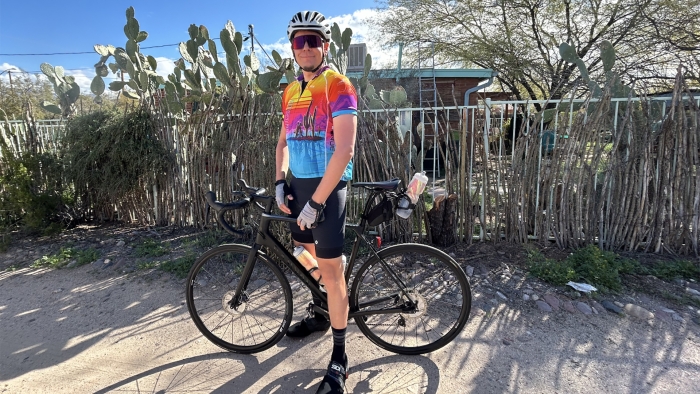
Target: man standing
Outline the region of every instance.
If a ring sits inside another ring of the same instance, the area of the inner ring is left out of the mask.
[[[291,43],[295,60],[302,70],[302,75],[288,85],[283,94],[282,101],[283,124],[276,150],[276,189],[277,203],[281,211],[297,217],[297,222],[290,225],[295,246],[301,245],[316,259],[327,294],[331,328],[333,333],[333,349],[329,366],[317,393],[344,393],[348,367],[345,345],[348,309],[348,299],[342,261],[346,212],[345,207],[347,183],[351,178],[357,123],[357,96],[353,86],[346,77],[330,69],[325,60],[328,53],[331,31],[323,15],[314,11],[303,11],[295,14],[289,23],[287,33]],[[291,326],[288,332],[288,336],[303,337],[314,331],[326,331],[329,325],[325,316],[311,316]],[[291,171],[292,177],[289,185],[285,182],[287,171]]]

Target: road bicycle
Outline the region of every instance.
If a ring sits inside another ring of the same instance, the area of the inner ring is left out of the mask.
[[[392,218],[398,200],[405,195],[398,179],[379,182],[354,182],[351,187],[367,189],[369,193],[359,224],[347,224],[346,229],[354,232],[354,240],[345,271],[346,281],[349,285],[349,316],[368,339],[380,347],[396,353],[413,355],[427,353],[445,346],[459,334],[468,320],[471,307],[471,289],[465,273],[449,255],[428,245],[409,243],[378,247],[365,236],[367,229]],[[252,205],[261,211],[253,245],[225,244],[209,250],[196,260],[189,273],[186,283],[186,301],[190,315],[200,332],[210,341],[226,350],[239,353],[254,353],[268,349],[283,338],[293,318],[293,299],[292,290],[283,269],[324,302],[319,305],[309,304],[308,312],[318,312],[327,316],[327,295],[315,279],[270,230],[272,222],[295,222],[296,218],[272,214],[276,196],[265,195],[265,189],[248,186],[244,180],[238,180],[244,190],[233,193],[237,201],[226,203],[218,202],[213,192],[208,192],[205,197],[208,204],[215,212],[218,223],[229,233],[239,235],[242,230],[236,230],[227,222],[225,213]]]

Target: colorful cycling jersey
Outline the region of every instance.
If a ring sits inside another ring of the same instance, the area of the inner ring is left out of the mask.
[[[327,165],[335,149],[335,142],[333,132],[333,118],[340,115],[347,114],[357,115],[357,98],[355,88],[345,76],[332,70],[329,66],[323,66],[302,91],[303,76],[298,77],[297,80],[288,85],[282,96],[282,108],[284,127],[289,154],[289,167],[293,175],[298,178],[315,178],[324,176]],[[352,159],[348,164],[341,179],[346,181],[352,178]]]

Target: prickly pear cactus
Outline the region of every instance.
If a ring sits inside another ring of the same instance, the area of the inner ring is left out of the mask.
[[[331,41],[329,51],[330,56],[329,60],[329,64],[333,69],[342,74],[345,75],[348,67],[348,54],[347,52],[350,46],[353,32],[350,28],[347,28],[341,33],[339,25],[335,22],[331,27]]]
[[[279,88],[282,77],[286,75],[287,81],[292,81],[294,78],[294,61],[290,58],[282,58],[280,54],[277,51],[273,50],[272,55],[274,61],[277,67],[267,67],[268,72],[260,74],[261,73],[256,74],[256,82],[258,87],[264,92],[272,94],[279,92],[280,88]]]
[[[168,107],[170,113],[177,117],[184,116],[185,103],[195,101],[210,101],[205,99],[215,94],[223,94],[232,98],[246,94],[255,94],[256,89],[251,89],[251,83],[255,83],[261,91],[276,94],[279,90],[279,82],[285,73],[293,75],[293,60],[283,58],[273,50],[273,56],[277,67],[268,67],[268,72],[260,73],[260,62],[253,53],[245,58],[245,68],[241,68],[240,58],[243,42],[243,35],[236,30],[230,20],[220,32],[220,42],[224,55],[220,57],[220,53],[206,26],[191,24],[188,29],[189,40],[179,43],[180,59],[176,60],[173,72],[165,78],[156,74],[157,62],[154,57],[143,55],[140,51],[140,45],[148,36],[147,32],[141,31],[132,6],[126,10],[126,24],[123,29],[127,39],[125,47],[115,47],[111,45],[95,45],[94,50],[101,56],[95,67],[96,75],[91,84],[91,90],[96,96],[95,102],[101,102],[101,96],[105,89],[104,79],[111,72],[122,77],[122,81],[111,82],[108,87],[111,91],[121,91],[123,95],[131,99],[147,101],[152,100],[156,92],[162,89],[165,93],[164,102]],[[109,58],[114,58],[114,62],[107,64]]]
[[[52,84],[58,100],[58,104],[45,101],[41,103],[41,107],[47,111],[61,116],[67,118],[74,114],[76,109],[75,104],[80,96],[80,88],[75,81],[74,77],[65,75],[63,67],[59,66],[54,67],[48,63],[42,63],[40,67],[42,72]]]
[[[576,64],[583,80],[587,85],[594,97],[598,98],[602,96],[604,88],[611,88],[612,97],[619,98],[627,98],[631,92],[634,96],[634,91],[622,83],[619,76],[613,69],[616,60],[616,56],[614,48],[610,42],[606,40],[601,43],[600,48],[605,80],[602,87],[590,79],[588,70],[582,59],[580,59],[575,49],[567,43],[562,43],[559,48],[560,56],[567,62]]]
[[[96,74],[91,84],[91,90],[95,96],[95,102],[101,103],[101,97],[106,87],[103,78],[107,76],[110,70],[114,73],[122,76],[129,75],[129,81],[112,81],[108,87],[111,91],[121,91],[125,97],[137,100],[152,96],[162,83],[164,83],[164,79],[156,74],[157,62],[153,56],[144,56],[140,51],[140,43],[148,39],[148,33],[140,30],[139,22],[134,16],[135,12],[132,6],[126,10],[126,23],[123,30],[127,38],[125,47],[115,47],[111,45],[95,45],[93,50],[100,55],[100,59],[95,65]],[[114,63],[106,64],[110,57],[114,58]],[[126,86],[132,90],[125,90]]]

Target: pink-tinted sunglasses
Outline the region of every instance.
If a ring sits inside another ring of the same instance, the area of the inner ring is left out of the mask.
[[[317,48],[322,46],[323,42],[322,38],[316,35],[303,35],[301,36],[295,36],[292,40],[292,45],[293,49],[299,50],[304,48],[305,44],[308,44],[309,48]]]

